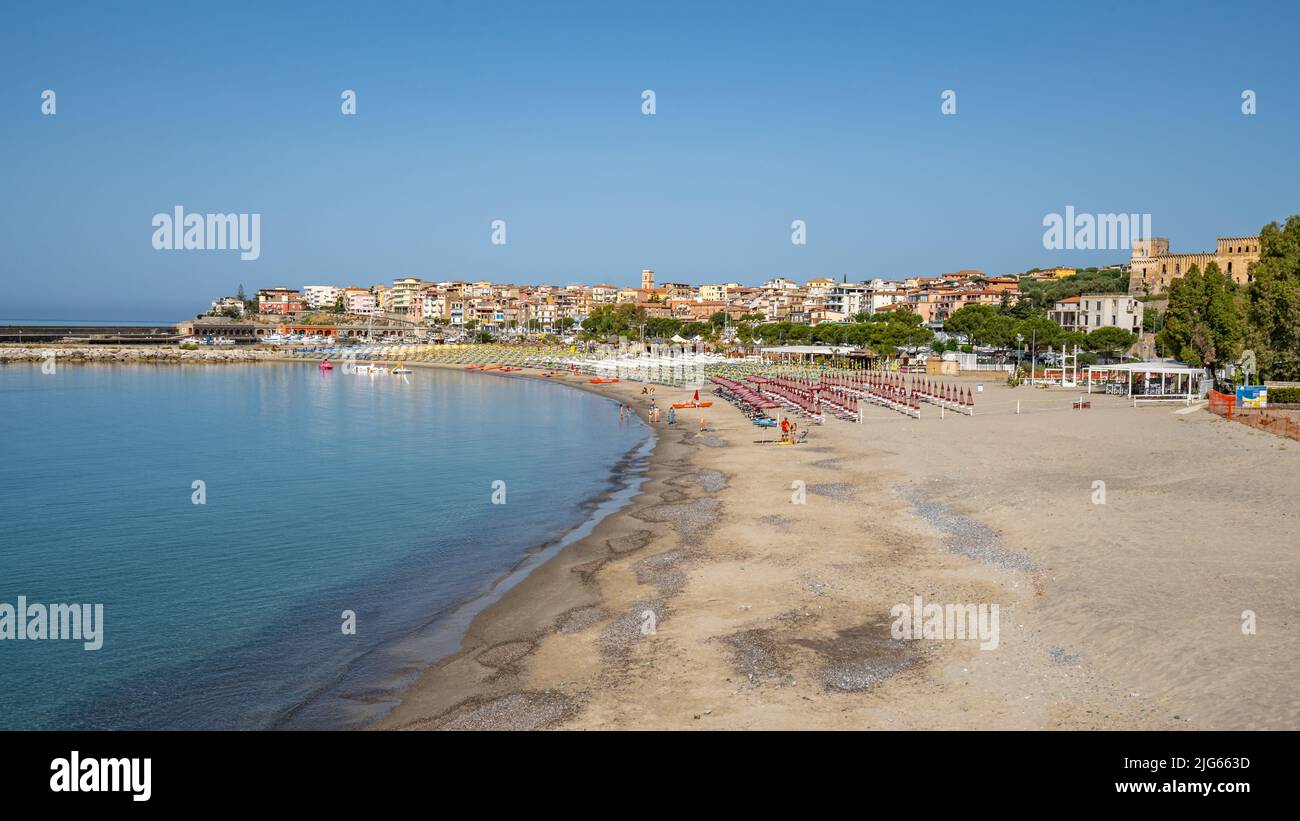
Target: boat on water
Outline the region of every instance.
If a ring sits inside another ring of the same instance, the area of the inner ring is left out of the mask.
[[[406,374],[410,374],[413,372],[411,369],[404,367],[403,363],[398,362],[391,372],[393,374],[397,375]]]
[[[329,371],[333,369],[333,364],[326,358],[321,360],[318,366],[320,371]]]

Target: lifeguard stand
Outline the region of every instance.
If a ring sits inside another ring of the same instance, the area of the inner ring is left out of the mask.
[[[1062,370],[1062,376],[1061,383],[1063,387],[1073,388],[1077,386],[1077,371],[1078,345],[1075,343],[1072,354],[1063,351],[1061,360]]]

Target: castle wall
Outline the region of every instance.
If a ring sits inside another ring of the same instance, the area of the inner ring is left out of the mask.
[[[1217,263],[1219,268],[1236,282],[1243,285],[1249,282],[1248,269],[1250,264],[1259,259],[1259,237],[1218,238],[1214,253],[1180,254],[1168,254],[1168,241],[1160,237],[1134,243],[1131,262],[1129,294],[1158,293],[1167,290],[1172,281],[1186,274],[1194,264],[1202,272],[1212,263]]]

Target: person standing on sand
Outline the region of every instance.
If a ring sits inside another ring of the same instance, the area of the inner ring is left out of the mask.
[[[675,424],[676,419],[675,408],[670,406],[668,413],[668,424],[672,425]]]
[[[783,442],[788,440],[790,432],[791,426],[788,418],[783,418],[780,424],[781,434],[781,441]]]

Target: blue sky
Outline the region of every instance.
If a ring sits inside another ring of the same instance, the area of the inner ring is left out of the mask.
[[[1210,250],[1217,235],[1248,234],[1300,210],[1300,98],[1295,3],[883,4],[853,3],[437,3],[324,5],[137,3],[68,5],[9,1],[0,16],[0,318],[180,320],[240,285],[371,284],[402,275],[525,282],[634,284],[646,265],[663,281],[756,283],[775,275],[865,278],[977,268],[997,274],[1053,264],[1103,264],[1123,260],[1125,251],[1046,251],[1042,217],[1053,212],[1144,212],[1177,250]],[[153,215],[180,204],[189,211],[261,213],[261,257],[247,262],[231,251],[156,251],[151,244]],[[357,115],[340,114],[342,90],[356,89]],[[57,91],[57,115],[40,114],[42,90]],[[1242,90],[1256,91],[1258,114],[1241,114]],[[489,242],[494,219],[507,221],[507,244]],[[940,94],[957,92],[957,115],[942,115]],[[789,242],[794,219],[807,224],[807,245]],[[657,113],[641,114],[642,90],[656,91]]]

